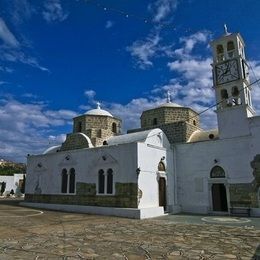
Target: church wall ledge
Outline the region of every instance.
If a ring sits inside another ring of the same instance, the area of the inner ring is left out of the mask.
[[[20,205],[30,207],[44,209],[54,210],[58,211],[73,212],[91,214],[106,215],[122,217],[137,219],[143,219],[156,217],[165,215],[163,207],[141,208],[143,209],[131,208],[125,208],[105,207],[93,206],[79,205],[75,205],[67,204],[69,205],[61,204],[38,203],[25,202],[21,202]]]

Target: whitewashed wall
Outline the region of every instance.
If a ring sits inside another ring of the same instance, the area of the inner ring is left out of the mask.
[[[38,181],[42,194],[61,194],[61,173],[63,168],[69,169],[74,168],[76,172],[76,182],[97,183],[98,177],[98,170],[112,168],[114,172],[114,182],[132,182],[137,183],[136,173],[137,161],[136,163],[137,146],[134,142],[133,144],[128,144],[112,146],[106,146],[99,148],[95,148],[67,151],[50,154],[32,156],[28,157],[28,164],[26,186],[26,193],[34,193]],[[70,160],[66,160],[67,156],[69,156]],[[40,168],[37,166],[40,162],[41,166]],[[103,159],[105,155],[106,160]]]
[[[210,185],[210,172],[213,167],[217,165],[222,167],[226,174],[226,180],[222,180],[230,184],[233,183],[250,183],[253,179],[252,170],[250,163],[254,158],[257,153],[260,154],[260,117],[251,119],[250,130],[250,135],[222,140],[208,141],[193,143],[176,145],[176,164],[178,179],[178,202],[182,208],[183,211],[202,213],[207,213],[212,208]]]

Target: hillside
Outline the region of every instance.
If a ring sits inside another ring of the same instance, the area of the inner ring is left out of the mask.
[[[22,163],[16,163],[9,161],[4,161],[2,158],[0,161],[0,175],[13,175],[15,173],[26,173],[26,165]]]

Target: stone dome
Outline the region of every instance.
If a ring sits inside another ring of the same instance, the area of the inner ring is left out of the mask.
[[[177,108],[184,107],[176,103],[168,102],[166,103],[164,103],[158,106],[158,108],[163,107],[179,107]]]
[[[101,109],[100,104],[101,103],[97,103],[97,108],[95,109],[90,110],[85,113],[87,115],[103,116],[107,116],[112,117],[114,116],[109,112],[105,110]]]

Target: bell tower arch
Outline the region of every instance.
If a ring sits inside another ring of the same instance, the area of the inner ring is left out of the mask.
[[[211,45],[213,53],[213,61],[212,68],[214,84],[217,105],[217,114],[220,138],[228,138],[237,136],[241,136],[249,134],[248,117],[252,117],[255,113],[252,105],[251,90],[250,84],[248,64],[245,57],[245,44],[243,39],[239,33],[228,33],[226,25],[225,27],[225,32],[223,36],[211,42]]]

